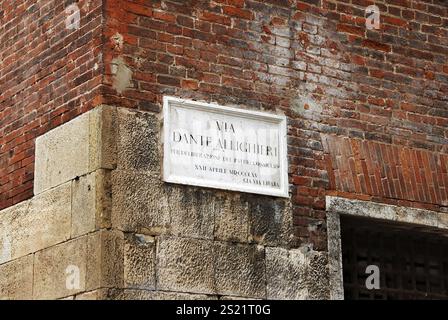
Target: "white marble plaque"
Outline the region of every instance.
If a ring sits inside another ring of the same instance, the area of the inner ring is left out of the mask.
[[[163,179],[167,182],[261,194],[284,197],[288,197],[288,188],[286,130],[286,117],[267,113],[244,110],[170,97],[164,97],[164,148]]]

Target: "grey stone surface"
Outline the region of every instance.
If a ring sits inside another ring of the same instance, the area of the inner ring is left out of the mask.
[[[266,266],[267,288],[267,299],[306,299],[308,295],[307,284],[307,262],[304,254],[300,249],[290,250],[279,248],[274,248],[266,247]]]
[[[165,234],[203,239],[211,239],[215,238],[248,242],[248,218],[247,205],[239,203],[238,199],[226,201],[226,197],[209,190],[165,184],[151,174],[139,173],[135,171],[127,171],[115,170],[113,174],[113,197],[112,224],[122,230],[156,235]],[[218,224],[215,228],[215,220]]]
[[[217,293],[224,295],[233,295],[237,296],[261,298],[266,296],[265,284],[266,280],[265,269],[265,254],[264,247],[256,245],[240,244],[235,244],[219,242],[215,242],[215,248],[214,253],[215,261],[216,283]]]
[[[112,174],[112,225],[121,230],[154,235],[165,233],[170,226],[170,207],[169,203],[170,199],[168,190],[159,179],[143,173],[137,173],[133,171],[127,171],[115,170]]]
[[[327,260],[326,253],[310,251],[305,247],[298,249],[288,250],[281,248],[266,248],[267,282],[268,299],[286,299],[290,300],[295,299],[329,299],[329,290]]]
[[[24,246],[18,246],[16,250],[16,257],[45,248],[70,238],[71,202],[71,189],[70,182],[35,197],[31,201],[29,210],[20,225],[14,226],[14,230],[18,233],[17,243],[22,242]],[[17,219],[15,222],[19,222]]]
[[[317,300],[330,299],[329,275],[328,268],[328,257],[326,252],[319,252],[313,251],[308,254],[308,272],[307,276],[308,298],[309,299]]]
[[[418,224],[427,226],[432,227],[438,227],[439,223],[439,219],[440,213],[433,211],[426,210],[414,208],[402,207],[395,207],[396,216],[396,220],[403,223],[407,223]]]
[[[51,246],[66,240],[70,238],[71,220],[71,185],[68,183],[43,193],[30,200],[13,207],[7,209],[1,213],[2,217],[0,221],[0,235],[5,236],[2,240],[2,260],[3,262],[23,256]]]
[[[103,105],[97,107],[89,112],[89,172],[99,169],[114,169],[117,164],[117,128],[118,124],[117,113],[117,107]]]
[[[429,210],[391,205],[368,201],[357,200],[331,196],[326,196],[326,207],[327,211],[346,215],[350,215],[364,217],[394,221],[402,223],[409,223],[422,225],[432,227],[438,227],[444,229],[448,228],[448,224],[446,222],[446,215],[443,213]]]
[[[246,202],[242,202],[239,194],[225,194],[220,197],[215,210],[215,238],[218,240],[238,242],[244,243],[249,241],[249,214],[248,205]]]
[[[214,280],[214,257],[213,242],[206,240],[179,238],[161,238],[157,248],[157,289],[167,291],[175,291],[197,293],[212,294],[216,292]]]
[[[36,143],[35,177],[34,182],[34,193],[38,194],[45,190],[70,180],[78,176],[88,173],[89,169],[89,114],[86,113],[63,125],[37,138]]]
[[[96,226],[96,183],[95,175],[93,172],[92,174],[80,177],[80,178],[72,181],[72,228],[71,233],[72,237],[75,237],[94,231]]]
[[[185,293],[177,292],[155,291],[135,290],[131,290],[125,289],[120,295],[117,299],[126,300],[216,300],[218,297],[208,295],[196,294]]]
[[[32,299],[33,289],[33,255],[29,255],[1,265],[0,266],[0,300],[27,300]]]
[[[21,242],[19,237],[18,230],[14,230],[19,226],[23,225],[22,220],[24,220],[27,215],[31,201],[25,201],[16,205],[3,210],[0,213],[2,218],[0,220],[0,264],[7,262],[13,259],[13,253],[16,259],[18,256],[17,252],[18,248],[23,247],[28,241]],[[17,221],[17,223],[13,225],[13,221]],[[19,249],[19,252],[23,250]],[[23,232],[26,234],[26,231]]]
[[[294,239],[292,224],[292,214],[289,200],[267,197],[245,194],[247,195],[241,195],[242,200],[247,202],[249,213],[249,227],[251,240],[259,244],[271,246],[287,246],[291,245]]]
[[[389,205],[384,205],[384,204],[366,201],[346,199],[338,197],[328,196],[326,198],[326,207],[327,211],[336,212],[341,214],[345,214],[359,216],[381,219],[390,220],[397,220],[396,211],[397,207]]]
[[[148,174],[150,173],[160,177],[161,171],[161,154],[159,132],[159,121],[155,115],[148,113],[137,112],[126,109],[118,108],[118,127],[117,150],[117,168],[120,170],[144,171]]]
[[[343,279],[342,266],[342,252],[341,241],[340,218],[340,214],[332,212],[327,212],[328,254],[329,282],[330,295],[330,299],[335,300],[340,300],[344,299]]]
[[[448,213],[440,212],[438,216],[437,227],[443,229],[448,229]]]
[[[214,193],[208,190],[202,190],[198,188],[186,188],[178,186],[166,187],[171,190],[169,193],[168,201],[171,220],[171,233],[176,236],[180,236],[204,239],[213,239],[214,233],[215,216],[216,212],[220,210],[221,203]]]
[[[97,230],[97,228],[106,228],[110,226],[110,218],[112,206],[111,191],[111,173],[107,170],[97,170],[90,174],[81,177],[72,181],[72,238]]]
[[[114,230],[101,230],[99,231],[88,235],[87,242],[87,254],[88,258],[87,265],[87,272],[88,276],[86,280],[86,290],[90,291],[99,288],[122,288],[124,280],[124,236],[122,232]]]
[[[36,139],[36,154],[35,167],[34,194],[38,194],[51,188],[93,171],[101,168],[108,169],[113,169],[115,165],[115,108],[105,106],[101,106],[74,119],[69,122],[50,131]]]
[[[33,295],[35,299],[55,299],[68,296],[85,291],[86,287],[87,243],[87,237],[82,237],[75,240],[63,243],[41,251],[35,254],[34,263]],[[73,274],[67,273],[67,267],[74,266],[78,268],[79,272],[79,288],[67,288],[67,278]]]
[[[151,236],[147,236],[140,234],[129,234],[125,240],[124,247],[124,286],[127,288],[154,290],[156,285],[155,278],[155,251],[156,247],[155,242],[155,238]]]

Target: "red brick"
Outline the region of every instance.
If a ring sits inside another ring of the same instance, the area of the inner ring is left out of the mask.
[[[133,3],[127,2],[126,5],[126,10],[135,14],[150,17],[152,17],[153,12],[152,8],[151,8],[141,5]]]
[[[354,34],[360,36],[364,36],[365,32],[365,28],[358,27],[353,25],[343,24],[338,24],[337,27],[337,31],[347,33]]]
[[[172,86],[180,86],[180,81],[178,78],[174,78],[172,77],[159,75],[157,78],[157,82],[161,84]]]
[[[182,80],[181,85],[182,88],[184,89],[193,90],[197,90],[199,88],[198,81],[194,80]]]
[[[363,65],[361,66],[365,65],[365,58],[361,56],[357,55],[353,55],[352,57],[352,61],[356,64],[359,65]]]
[[[389,16],[382,16],[381,19],[383,23],[386,23],[394,25],[401,27],[403,27],[407,26],[408,22],[409,21],[405,20]]]
[[[240,8],[244,6],[244,4],[245,0],[226,0],[227,4],[237,7],[241,7]]]
[[[385,73],[381,70],[377,69],[371,69],[370,71],[370,75],[377,78],[384,78]]]
[[[176,16],[170,13],[159,11],[154,11],[153,13],[153,17],[156,19],[165,21],[173,23],[176,21]]]
[[[386,52],[390,52],[391,50],[391,46],[388,44],[381,43],[371,40],[366,39],[362,41],[362,45],[365,47],[371,48],[372,49]]]
[[[246,19],[250,20],[253,19],[253,14],[251,11],[239,8],[238,7],[224,6],[223,8],[223,12],[228,15],[234,17]]]
[[[204,20],[209,21],[215,23],[226,25],[230,25],[231,23],[231,19],[227,16],[220,15],[210,12],[206,11],[201,14],[201,18]]]

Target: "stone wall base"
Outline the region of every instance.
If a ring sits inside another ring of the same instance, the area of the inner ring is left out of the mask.
[[[0,212],[0,298],[5,299],[233,299],[237,298],[266,299],[324,299],[329,297],[327,255],[313,250],[310,246],[297,247],[293,236],[291,207],[289,199],[261,196],[168,184],[161,181],[161,119],[153,114],[106,106],[101,106],[38,138],[36,142],[36,158],[34,198]]]

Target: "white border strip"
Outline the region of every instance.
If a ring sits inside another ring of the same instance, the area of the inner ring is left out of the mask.
[[[261,189],[254,187],[242,186],[238,184],[227,183],[193,178],[174,175],[169,172],[170,154],[169,145],[165,143],[163,147],[164,152],[163,161],[163,181],[171,183],[204,187],[243,192],[266,195],[289,198],[289,192],[288,170],[287,147],[287,123],[286,116],[282,115],[277,115],[255,111],[221,106],[216,104],[212,104],[168,96],[163,96],[163,118],[164,127],[163,131],[164,135],[163,140],[169,136],[170,128],[170,107],[176,105],[197,110],[208,112],[213,112],[250,119],[254,119],[279,124],[280,130],[284,134],[279,136],[279,155],[282,160],[280,164],[281,177],[280,178],[280,190],[270,189]]]

